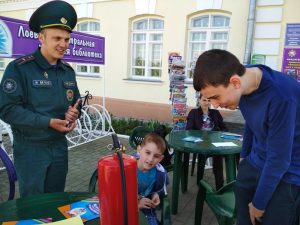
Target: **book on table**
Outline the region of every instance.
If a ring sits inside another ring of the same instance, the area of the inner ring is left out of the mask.
[[[66,218],[77,217],[75,216],[80,216],[83,222],[84,222],[97,218],[99,218],[99,200],[97,196],[95,196],[90,198],[79,201],[66,205],[58,207],[58,209]]]
[[[234,140],[238,140],[242,141],[243,140],[243,136],[242,135],[228,132],[224,132],[221,134],[221,138]]]
[[[11,221],[3,222],[2,225],[32,225],[41,224],[50,223],[52,222],[52,218],[44,218],[42,219],[30,219],[15,221]]]
[[[45,224],[62,225],[84,225],[79,215],[78,217],[74,217],[58,221],[54,222],[52,222],[52,218],[40,219],[29,219],[25,220],[13,221],[3,222],[2,225],[30,225]]]
[[[181,140],[188,142],[194,142],[194,143],[203,141],[204,140],[199,137],[193,136],[188,136],[184,138]]]

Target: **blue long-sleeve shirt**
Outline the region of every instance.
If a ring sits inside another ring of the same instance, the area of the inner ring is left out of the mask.
[[[268,67],[261,65],[252,65],[259,67],[263,73],[261,82],[258,89],[252,93],[241,97],[239,106],[246,122],[244,134],[243,149],[242,147],[241,157],[246,158],[250,163],[261,171],[261,174],[255,194],[252,200],[253,205],[257,208],[262,210],[265,209],[277,186],[281,180],[290,184],[300,185],[300,84],[290,77],[285,74],[273,70]]]

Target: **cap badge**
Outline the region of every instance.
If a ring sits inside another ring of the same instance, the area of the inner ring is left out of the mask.
[[[62,24],[67,24],[67,21],[63,16],[60,20]]]

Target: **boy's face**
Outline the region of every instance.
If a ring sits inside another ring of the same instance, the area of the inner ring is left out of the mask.
[[[155,143],[149,142],[151,143],[147,143],[143,146],[138,146],[138,148],[137,150],[140,155],[140,159],[138,161],[138,168],[142,171],[147,171],[153,168],[154,167],[162,160],[164,156],[161,152],[157,147]]]
[[[212,86],[208,86],[201,90],[201,94],[206,98],[210,100],[210,102],[215,108],[219,107],[226,108],[231,110],[235,110],[237,107],[239,103],[241,94],[240,91],[240,87],[236,87],[234,84],[230,83],[226,88],[222,85],[220,85],[216,87]]]

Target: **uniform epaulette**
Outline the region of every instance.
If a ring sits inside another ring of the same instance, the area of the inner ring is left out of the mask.
[[[61,60],[61,63],[66,66],[72,69],[73,70],[72,66],[68,63],[63,60]]]
[[[34,60],[36,58],[32,55],[29,55],[22,57],[16,60],[16,64],[19,65],[21,65],[30,61]]]

